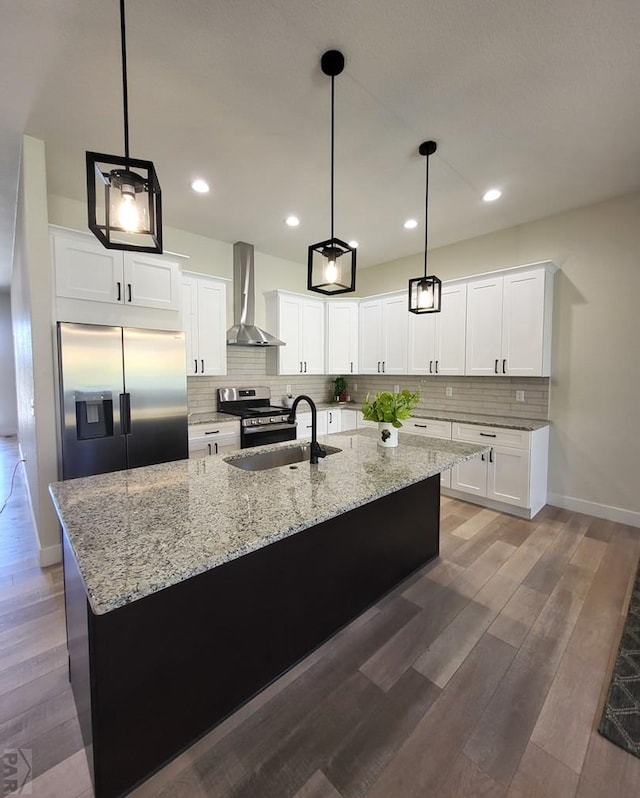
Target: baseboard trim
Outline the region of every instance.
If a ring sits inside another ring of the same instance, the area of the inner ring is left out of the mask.
[[[547,498],[547,503],[553,506],[628,525],[636,527],[640,527],[640,512],[625,509],[549,492]]]
[[[460,500],[465,502],[511,515],[528,520],[531,520],[539,510],[534,511],[530,508],[524,508],[468,493],[451,488],[441,487],[441,491],[442,495]]]
[[[54,545],[39,549],[39,557],[40,567],[46,567],[52,565],[57,564],[62,562],[62,544],[56,544]]]

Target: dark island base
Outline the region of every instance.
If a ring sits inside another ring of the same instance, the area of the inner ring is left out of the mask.
[[[125,794],[335,633],[409,575],[439,553],[440,479],[437,475],[101,616],[91,612],[70,543],[64,534],[64,570],[71,681],[97,798],[112,798]]]

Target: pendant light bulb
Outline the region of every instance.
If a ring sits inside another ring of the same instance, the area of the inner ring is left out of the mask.
[[[335,284],[337,280],[338,274],[337,265],[336,267],[335,257],[330,257],[327,261],[325,267],[324,274],[325,278],[325,282],[331,284]]]
[[[434,298],[433,287],[430,285],[421,284],[418,288],[418,308],[425,310],[433,308],[434,302]]]
[[[135,199],[135,193],[130,191],[125,191],[123,187],[121,194],[121,198],[118,215],[120,226],[127,232],[136,232],[140,230],[140,221],[139,214]]]

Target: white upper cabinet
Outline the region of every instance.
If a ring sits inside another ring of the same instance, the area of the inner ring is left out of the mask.
[[[550,376],[551,326],[553,295],[553,273],[556,268],[549,264],[468,281],[466,344],[466,375],[487,376]]]
[[[359,374],[407,374],[408,301],[406,293],[402,293],[360,302],[359,357]]]
[[[182,322],[185,333],[187,356],[187,376],[221,375],[226,373],[226,285],[223,281],[191,273],[182,273]]]
[[[326,373],[338,375],[358,374],[358,303],[350,301],[330,300],[326,304]]]
[[[442,288],[442,310],[438,313],[408,314],[409,335],[408,340],[408,374],[445,375],[463,375],[465,366],[465,349],[466,303],[467,287],[465,283],[445,283]]]
[[[55,230],[52,234],[52,245],[55,274],[56,296],[64,298],[124,305],[136,307],[178,311],[180,307],[180,271],[178,261],[166,256],[157,256],[105,249],[94,237],[79,232]]]
[[[276,291],[266,295],[267,329],[273,332],[286,345],[270,348],[268,363],[271,371],[275,369],[275,373],[283,375],[306,374],[325,374],[325,302],[304,296]]]

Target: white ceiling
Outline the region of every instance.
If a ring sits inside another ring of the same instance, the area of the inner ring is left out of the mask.
[[[154,161],[162,185],[165,224],[225,241],[248,240],[262,251],[303,263],[307,246],[329,236],[329,134],[330,80],[319,71],[319,58],[327,48],[341,48],[346,55],[346,71],[336,79],[336,236],[360,240],[359,265],[366,266],[421,251],[424,233],[424,159],[417,154],[418,143],[431,137],[439,143],[431,162],[429,247],[441,245],[640,189],[640,3],[636,0],[482,0],[127,0],[131,154]],[[3,0],[0,46],[0,284],[8,284],[21,132],[46,141],[49,192],[85,200],[84,153],[87,149],[116,154],[123,153],[118,1],[110,0]],[[195,175],[211,181],[212,193],[196,196],[188,185]],[[503,199],[491,204],[481,202],[482,192],[493,185],[503,189]],[[292,212],[303,220],[298,229],[286,228],[282,220]],[[405,231],[401,223],[410,215],[422,221],[417,230]]]

